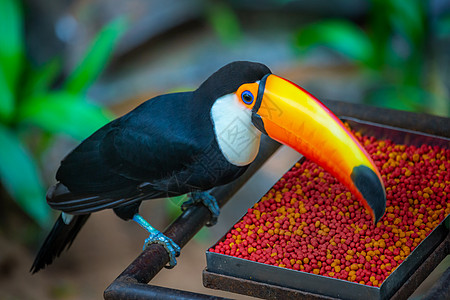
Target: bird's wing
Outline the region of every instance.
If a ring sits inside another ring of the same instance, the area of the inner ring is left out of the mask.
[[[100,152],[100,147],[104,138],[113,127],[114,121],[103,127],[86,139],[67,155],[61,162],[61,164],[56,174],[56,179],[67,187],[69,191],[75,194],[89,194],[102,193],[110,191],[122,189],[132,184],[132,181],[113,172],[105,163]]]
[[[191,140],[189,140],[169,131],[158,129],[145,131],[134,128],[125,127],[112,129],[104,138],[99,149],[101,157],[107,166],[116,173],[128,179],[140,182],[151,182],[161,180],[181,171],[191,165],[197,154],[202,150]]]
[[[153,198],[186,193],[185,185],[165,184],[169,181],[177,179],[177,174],[184,174],[196,161],[203,149],[205,142],[199,142],[198,137],[192,135],[184,122],[175,122],[168,110],[161,109],[148,103],[105,126],[83,142],[64,159],[57,173],[57,178],[70,192],[71,196],[60,196],[48,199],[49,204],[56,209],[88,212],[92,212],[100,209],[115,207],[140,200],[144,197],[148,199]],[[152,114],[163,114],[158,118],[152,118]]]

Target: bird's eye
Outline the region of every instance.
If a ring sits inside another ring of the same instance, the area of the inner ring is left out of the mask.
[[[242,101],[246,104],[248,105],[252,104],[253,100],[254,100],[254,96],[253,95],[250,91],[247,90],[245,91],[241,94]]]

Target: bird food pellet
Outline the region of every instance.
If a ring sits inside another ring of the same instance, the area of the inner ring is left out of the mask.
[[[350,281],[371,286],[380,286],[382,283],[450,212],[450,150],[426,145],[419,147],[394,144],[391,140],[379,140],[356,132],[355,135],[371,156],[381,173],[386,189],[387,203],[385,215],[375,226],[372,222],[371,216],[349,191],[332,176],[314,163],[308,160],[298,163],[279,180],[253,208],[248,209],[247,213],[210,251],[271,265]]]

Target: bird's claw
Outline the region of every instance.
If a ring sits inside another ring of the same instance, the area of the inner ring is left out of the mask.
[[[212,216],[210,220],[205,224],[208,226],[212,226],[216,224],[217,222],[218,217],[220,213],[220,209],[216,199],[207,192],[192,192],[189,196],[189,200],[188,200],[182,204],[181,209],[184,211],[188,209],[190,207],[197,204],[197,203],[201,203],[207,207],[210,211]]]
[[[168,254],[170,259],[169,264],[169,265],[165,267],[170,269],[174,267],[177,263],[176,257],[180,256],[181,249],[173,240],[165,236],[164,234],[160,233],[153,233],[155,234],[150,234],[150,235],[145,241],[143,249],[144,250],[150,245],[156,243],[161,245],[164,247]]]

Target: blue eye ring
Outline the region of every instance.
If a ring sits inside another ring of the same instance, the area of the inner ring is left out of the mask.
[[[241,97],[242,101],[246,104],[248,105],[252,104],[254,100],[254,96],[253,95],[250,91],[246,90],[243,93],[242,91]]]

